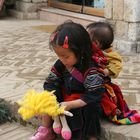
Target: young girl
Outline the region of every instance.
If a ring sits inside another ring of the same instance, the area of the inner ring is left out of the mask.
[[[97,140],[100,136],[100,124],[98,114],[99,112],[102,113],[102,111],[100,107],[100,103],[102,98],[102,94],[104,93],[105,89],[103,86],[104,82],[104,75],[97,70],[97,65],[92,58],[93,51],[92,51],[90,38],[87,32],[82,25],[70,21],[66,22],[59,26],[57,28],[52,34],[50,39],[50,43],[58,57],[58,59],[55,63],[51,70],[51,71],[44,84],[44,89],[50,91],[55,90],[55,94],[60,105],[64,105],[65,109],[73,113],[73,117],[66,117],[69,126],[72,132],[72,140]],[[37,132],[30,140],[54,140],[55,136],[52,130],[52,120],[50,116],[43,116],[42,118],[43,124],[39,128]]]
[[[107,89],[105,93],[102,97],[102,99],[101,104],[104,111],[105,116],[106,116],[112,121],[115,123],[120,124],[132,124],[140,122],[140,116],[137,112],[136,110],[130,110],[127,105],[123,97],[121,90],[118,85],[115,84],[111,82],[111,78],[116,78],[119,74],[122,69],[122,60],[120,55],[112,49],[112,45],[111,45],[114,39],[114,35],[113,30],[109,23],[103,22],[94,22],[96,23],[92,23],[87,26],[87,30],[89,34],[93,45],[92,46],[94,50],[94,54],[93,58],[98,64],[101,67],[101,71],[106,75],[104,87]]]

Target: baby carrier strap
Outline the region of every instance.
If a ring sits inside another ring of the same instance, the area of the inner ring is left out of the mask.
[[[102,76],[103,77],[105,77],[102,69],[100,68],[95,67],[93,68],[89,68],[84,74],[84,80],[88,74],[98,74]]]

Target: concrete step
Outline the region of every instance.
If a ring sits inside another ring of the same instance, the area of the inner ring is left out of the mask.
[[[105,140],[140,140],[140,124],[130,125],[115,125],[106,121],[102,121],[102,136],[104,139]]]
[[[101,123],[102,127],[102,136],[101,140],[140,140],[140,124],[130,125],[129,126],[123,125],[115,125],[111,123],[107,122],[109,121],[103,121],[103,119]],[[35,129],[29,125],[25,126],[23,126],[18,123],[7,123],[0,125],[0,140],[26,140],[35,133]],[[54,139],[57,140],[63,140],[58,136],[60,138]]]
[[[39,17],[38,18],[38,13],[36,12],[26,12],[20,11],[13,9],[8,9],[7,11],[8,15],[9,15],[18,19],[25,19],[23,20],[27,19],[25,20],[30,19],[38,19]]]
[[[140,103],[140,55],[138,54],[134,54],[136,55],[128,55],[122,56],[123,60],[123,68],[118,78],[112,80],[113,82],[118,84],[119,85],[126,100],[129,105],[133,105],[138,104]]]
[[[31,137],[35,132],[35,129],[33,127],[29,126],[23,126],[17,123],[8,123],[0,125],[0,140],[28,140],[30,136]],[[61,140],[63,139],[57,138],[54,140]]]
[[[80,24],[87,25],[92,22],[98,21],[105,20],[104,18],[94,16],[83,14],[72,12],[68,11],[55,8],[50,8],[46,7],[48,8],[41,8],[39,12],[38,11],[39,15],[39,16],[41,20],[45,20],[53,22],[59,24],[67,20],[73,20],[75,22],[82,23]]]
[[[140,124],[128,125],[117,125],[110,122],[106,120],[101,120],[102,134],[101,140],[140,140],[140,133],[139,135],[140,129]],[[0,130],[3,129],[3,133],[1,135],[1,130],[0,133],[0,139],[3,134],[3,136],[1,140],[7,140],[4,138],[6,138],[16,133],[17,134],[15,131],[18,131],[17,130],[26,134],[21,135],[23,136],[23,138],[22,140],[26,139],[25,140],[35,132],[35,129],[33,128],[37,128],[41,123],[37,118],[32,118],[30,121],[26,122],[22,121],[20,117],[17,113],[17,111],[18,107],[16,103],[15,103],[11,105],[13,114],[13,116],[15,116],[17,120],[16,120],[18,123],[7,124],[0,126]],[[131,110],[132,109],[136,109],[140,114],[140,104],[137,104],[129,106]],[[14,140],[18,140],[22,138],[20,137],[15,138],[17,139],[11,139]],[[25,126],[18,125],[21,124]],[[4,129],[4,127],[6,128],[8,129]],[[60,140],[62,139],[58,139],[56,140]],[[28,133],[26,132],[27,130],[28,132]],[[14,137],[16,137],[15,135]],[[5,127],[6,126],[8,127]],[[32,126],[34,127],[31,127]],[[136,130],[138,131],[135,131]]]

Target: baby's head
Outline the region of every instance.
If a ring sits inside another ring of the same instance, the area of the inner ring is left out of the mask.
[[[70,59],[72,55],[78,60],[74,62],[75,64],[81,62],[82,60],[84,65],[84,63],[88,65],[90,59],[91,59],[92,54],[91,43],[92,45],[89,35],[83,26],[77,23],[75,23],[71,21],[67,21],[57,27],[55,31],[52,34],[50,38],[50,44],[53,48],[55,52],[64,65],[69,65],[67,64]]]
[[[110,48],[111,45],[114,39],[114,36],[113,29],[109,23],[103,22],[96,22],[89,24],[86,29],[87,29],[88,32],[90,36],[92,43],[96,43],[98,47],[102,49],[103,50]]]

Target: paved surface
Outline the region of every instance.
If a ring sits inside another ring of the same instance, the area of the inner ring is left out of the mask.
[[[49,25],[53,23],[33,20],[34,21],[26,21],[10,19],[4,19],[0,21],[0,84],[0,88],[1,94],[0,92],[1,97],[15,101],[23,95],[27,89],[34,88],[38,90],[42,90],[42,84],[47,74],[49,69],[55,60],[56,59],[55,55],[49,48],[48,41],[49,37],[49,33],[33,29],[32,26],[45,25]],[[124,56],[124,65],[123,70],[118,79],[116,79],[117,83],[121,85],[121,87],[125,93],[136,94],[140,94],[140,54],[134,55]]]
[[[129,105],[135,105],[135,104],[139,105],[140,103],[140,54],[131,54],[133,55],[123,56],[122,55],[123,59],[123,69],[118,78],[114,80],[115,82],[119,84],[126,99]]]
[[[46,24],[50,24],[52,23],[37,21],[18,21],[10,19],[6,19],[8,20],[1,20],[0,23],[0,84],[0,89],[1,93],[0,94],[2,98],[9,99],[13,101],[17,101],[25,92],[28,89],[34,88],[37,90],[42,90],[42,85],[47,74],[48,70],[54,61],[56,57],[51,57],[55,54],[49,49],[48,43],[49,35],[50,34],[36,30],[35,30],[31,27],[34,26]]]
[[[9,100],[16,101],[22,97],[28,89],[32,88],[41,91],[44,80],[47,75],[49,70],[56,58],[55,54],[49,49],[48,41],[49,37],[49,33],[33,29],[32,26],[44,25],[49,24],[47,25],[53,24],[48,22],[32,20],[27,21],[11,19],[1,19],[0,22],[0,97]],[[124,67],[122,72],[119,77],[116,81],[120,84],[126,99],[130,105],[133,105],[133,107],[139,109],[140,99],[140,54],[135,55],[123,56],[124,63]],[[0,126],[0,139],[3,140],[13,139],[14,140],[24,139],[26,140],[29,135],[33,133],[32,129],[26,129],[16,124],[6,124]],[[20,133],[21,131],[22,136],[16,134]],[[140,128],[139,124],[136,128]],[[11,138],[14,134],[15,136]],[[111,140],[115,140],[114,138]],[[121,132],[121,127],[120,130]]]
[[[29,127],[25,127],[20,125],[16,123],[7,123],[0,126],[0,139],[3,140],[26,140],[32,135],[33,131],[33,129]]]

